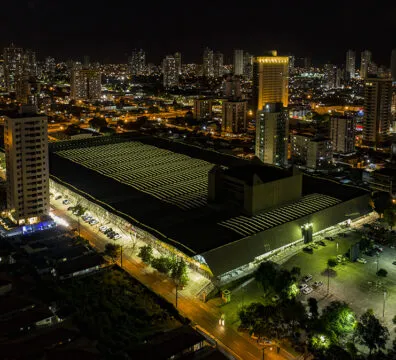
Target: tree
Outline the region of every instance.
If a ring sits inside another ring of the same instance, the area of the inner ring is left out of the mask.
[[[294,277],[298,278],[301,274],[301,269],[299,267],[295,266],[290,270],[290,272]]]
[[[171,274],[171,278],[176,281],[179,285],[184,286],[186,285],[188,281],[187,270],[187,266],[184,260],[180,259],[179,261],[174,261],[172,265]]]
[[[357,339],[359,343],[368,347],[371,355],[373,350],[385,349],[386,343],[389,337],[389,332],[387,328],[381,325],[379,321],[375,316],[372,309],[369,309],[361,316],[356,328],[356,333]]]
[[[77,203],[74,207],[73,211],[77,217],[79,217],[83,215],[84,215],[87,210],[87,208],[82,206],[80,203]]]
[[[150,245],[146,245],[141,247],[138,255],[142,260],[144,262],[150,265],[153,259],[153,250],[151,246]]]
[[[378,270],[377,275],[378,276],[382,277],[386,277],[388,272],[384,269],[382,269],[382,268]]]
[[[396,214],[393,208],[386,208],[384,212],[384,218],[385,222],[389,225],[391,230],[392,230],[393,226],[395,226],[396,224]]]
[[[277,271],[276,266],[273,262],[265,262],[261,263],[257,270],[256,270],[254,275],[257,282],[260,283],[265,293],[269,292],[271,290],[277,275]]]
[[[114,263],[119,256],[121,251],[121,246],[117,244],[108,243],[105,245],[105,249],[104,254],[112,258],[113,262],[114,260]]]
[[[343,339],[347,336],[353,333],[355,326],[356,321],[355,316],[353,312],[345,302],[333,301],[327,307],[323,309],[321,320],[322,326],[324,330],[329,336],[333,343],[338,343],[341,338]]]
[[[99,117],[95,117],[88,121],[91,128],[98,129],[98,130],[103,127],[107,127],[107,120],[106,122],[105,118]]]
[[[154,258],[151,263],[152,266],[160,272],[165,274],[169,274],[169,273],[172,269],[173,264],[171,259],[168,257],[162,256],[158,258]]]
[[[391,205],[391,201],[389,193],[381,192],[377,192],[372,195],[370,203],[374,210],[378,213],[380,218],[382,217],[386,209],[390,207]]]
[[[310,308],[310,313],[311,313],[313,318],[317,318],[319,314],[318,309],[318,303],[316,299],[312,297],[311,296],[308,300],[309,310]]]
[[[332,267],[331,268],[335,267],[338,263],[336,259],[334,258],[330,258],[327,263],[328,267]]]

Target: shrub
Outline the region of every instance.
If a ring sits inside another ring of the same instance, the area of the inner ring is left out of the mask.
[[[386,277],[388,272],[384,269],[379,269],[377,273],[377,276]]]

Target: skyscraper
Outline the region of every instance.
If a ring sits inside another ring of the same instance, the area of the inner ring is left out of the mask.
[[[362,52],[361,53],[361,57],[360,74],[360,78],[364,79],[367,77],[368,73],[369,66],[371,62],[372,55],[370,51],[366,50]]]
[[[395,81],[396,81],[396,49],[393,49],[391,55],[391,72],[392,80]]]
[[[130,58],[130,71],[131,75],[136,76],[140,76],[144,74],[146,62],[146,55],[143,49],[134,49]]]
[[[332,89],[336,87],[337,68],[335,65],[331,64],[325,64],[324,67],[324,75],[325,87],[328,89]]]
[[[356,56],[355,51],[351,50],[348,50],[346,54],[346,72],[348,80],[351,79],[353,79],[355,77],[356,67]]]
[[[223,54],[217,51],[217,52],[214,53],[213,58],[213,72],[215,77],[222,77],[224,73]]]
[[[174,55],[176,63],[176,67],[178,75],[181,75],[182,73],[182,57],[180,52],[176,52]]]
[[[19,224],[34,223],[39,221],[42,216],[48,214],[49,210],[49,174],[48,153],[47,120],[46,116],[39,116],[33,113],[25,113],[21,112],[9,115],[5,119],[4,141],[5,145],[7,184],[7,206],[13,219]]]
[[[81,63],[74,63],[71,73],[71,98],[75,100],[96,100],[101,98],[101,72],[98,66],[92,66],[89,68],[83,68]]]
[[[233,69],[234,75],[242,76],[244,72],[244,54],[243,50],[239,49],[235,49],[234,51],[233,60]]]
[[[254,58],[254,70],[252,94],[254,110],[262,110],[263,106],[268,103],[275,103],[282,102],[284,107],[288,107],[288,79],[289,75],[288,71],[289,59],[287,56],[282,57],[277,55],[277,51],[273,51],[270,56],[262,56]]]
[[[364,95],[364,107],[363,130],[363,145],[375,148],[382,148],[387,146],[390,139],[390,129],[392,118],[391,110],[392,94],[392,82],[390,79],[374,78],[368,78],[365,80]]]
[[[27,72],[31,68],[27,62],[29,55],[25,56],[23,49],[15,47],[13,43],[11,46],[7,48],[4,48],[3,57],[4,78],[7,91],[16,91],[18,83]]]
[[[163,61],[162,67],[163,75],[163,84],[164,88],[168,89],[170,88],[177,87],[178,86],[179,74],[178,72],[176,58],[172,55],[167,55]]]
[[[256,123],[256,133],[255,154],[262,162],[280,166],[287,166],[287,152],[289,127],[288,114],[282,103],[278,102],[279,103],[267,103],[258,113]]]
[[[336,115],[331,117],[330,122],[330,137],[332,141],[333,151],[337,153],[341,153],[346,154],[354,152],[355,148],[356,121],[356,118],[350,115],[340,116],[342,115]]]
[[[208,98],[202,98],[198,99],[195,99],[194,101],[193,114],[195,119],[200,120],[207,120],[212,118],[212,103],[213,103],[212,99]]]
[[[210,48],[205,48],[203,55],[203,76],[206,77],[213,77],[214,75],[214,55],[213,50],[209,49]]]
[[[253,55],[250,54],[246,52],[244,54],[244,72],[243,74],[246,80],[252,80],[253,76]]]

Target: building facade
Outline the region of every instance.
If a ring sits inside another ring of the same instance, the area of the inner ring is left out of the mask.
[[[396,81],[396,49],[393,49],[391,55],[391,73],[392,81]]]
[[[367,78],[369,67],[371,63],[372,59],[372,54],[370,51],[366,50],[362,52],[361,53],[360,75],[360,78],[363,79]]]
[[[72,70],[71,75],[71,98],[75,100],[96,100],[101,98],[101,72],[99,67],[85,68],[82,67],[81,63],[75,63]]]
[[[219,52],[215,52],[213,55],[213,75],[218,78],[218,77],[222,77],[224,73],[224,59],[223,54]]]
[[[230,134],[234,134],[243,133],[247,131],[246,113],[246,109],[247,105],[246,101],[240,100],[228,100],[223,102],[222,107],[222,124],[221,128],[223,133]]]
[[[368,78],[365,80],[364,91],[364,106],[363,129],[363,145],[375,148],[382,148],[388,146],[390,138],[390,127],[392,123],[391,102],[392,104],[392,82],[390,79],[372,78]]]
[[[212,118],[212,103],[213,103],[212,99],[202,98],[200,99],[195,99],[194,101],[193,114],[195,119],[200,120],[207,120]]]
[[[143,49],[134,49],[130,58],[130,63],[129,61],[131,75],[135,76],[139,76],[144,75],[145,71],[146,61],[146,55]]]
[[[214,55],[213,50],[209,49],[210,48],[205,48],[203,55],[203,76],[206,77],[214,77]]]
[[[262,110],[258,112],[256,119],[256,132],[255,155],[264,163],[282,166],[287,166],[287,152],[288,142],[289,126],[288,111],[283,107],[283,103],[277,103],[267,103]]]
[[[46,116],[40,116],[32,114],[19,113],[6,116],[5,123],[4,137],[6,160],[7,188],[7,206],[13,219],[19,224],[25,224],[38,222],[41,217],[48,214],[50,205],[49,198],[49,172],[48,153],[47,120]]]
[[[276,51],[272,51],[271,56],[267,56],[255,57],[254,62],[253,87],[252,90],[253,105],[254,109],[260,111],[268,103],[283,103],[284,108],[288,106],[288,89],[289,67],[289,57],[285,56],[284,57],[278,56]]]
[[[163,70],[162,68],[163,76],[163,85],[165,89],[176,87],[178,86],[179,76],[177,66],[176,58],[172,55],[167,55],[165,59],[163,61]]]
[[[234,75],[242,76],[244,73],[244,51],[240,49],[236,49],[234,50],[233,65],[233,69]]]
[[[355,151],[356,120],[356,118],[352,116],[345,115],[345,116],[338,115],[336,116],[332,116],[330,120],[330,136],[332,143],[334,152],[337,153],[347,154],[351,153]]]
[[[332,141],[328,138],[324,138],[316,137],[311,134],[293,134],[291,137],[291,155],[293,163],[312,169],[319,169],[328,167],[333,162]]]
[[[356,55],[355,51],[352,50],[348,50],[346,54],[346,68],[345,68],[348,80],[355,78],[356,66]]]

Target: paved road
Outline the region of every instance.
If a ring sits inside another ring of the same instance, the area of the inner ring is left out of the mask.
[[[204,303],[194,298],[183,295],[178,292],[178,309],[181,314],[191,320],[216,338],[220,343],[219,345],[227,350],[238,359],[249,360],[263,359],[262,348],[246,335],[241,334],[237,332],[230,327],[221,327],[218,322],[221,316],[221,311],[218,306],[208,303]],[[174,284],[168,277],[152,271],[143,263],[125,255],[123,258],[123,268],[135,278],[172,303],[175,304],[176,297]],[[103,251],[108,240],[102,237],[100,233],[95,232],[92,227],[80,221],[80,228],[81,236],[85,238],[99,251]],[[265,359],[274,360],[295,359],[292,355],[283,350],[278,355],[273,347],[272,352],[269,348],[265,350]],[[55,214],[68,220],[69,224],[73,227],[77,228],[77,222],[74,217],[59,207],[59,204],[55,203],[53,205],[56,209]]]

